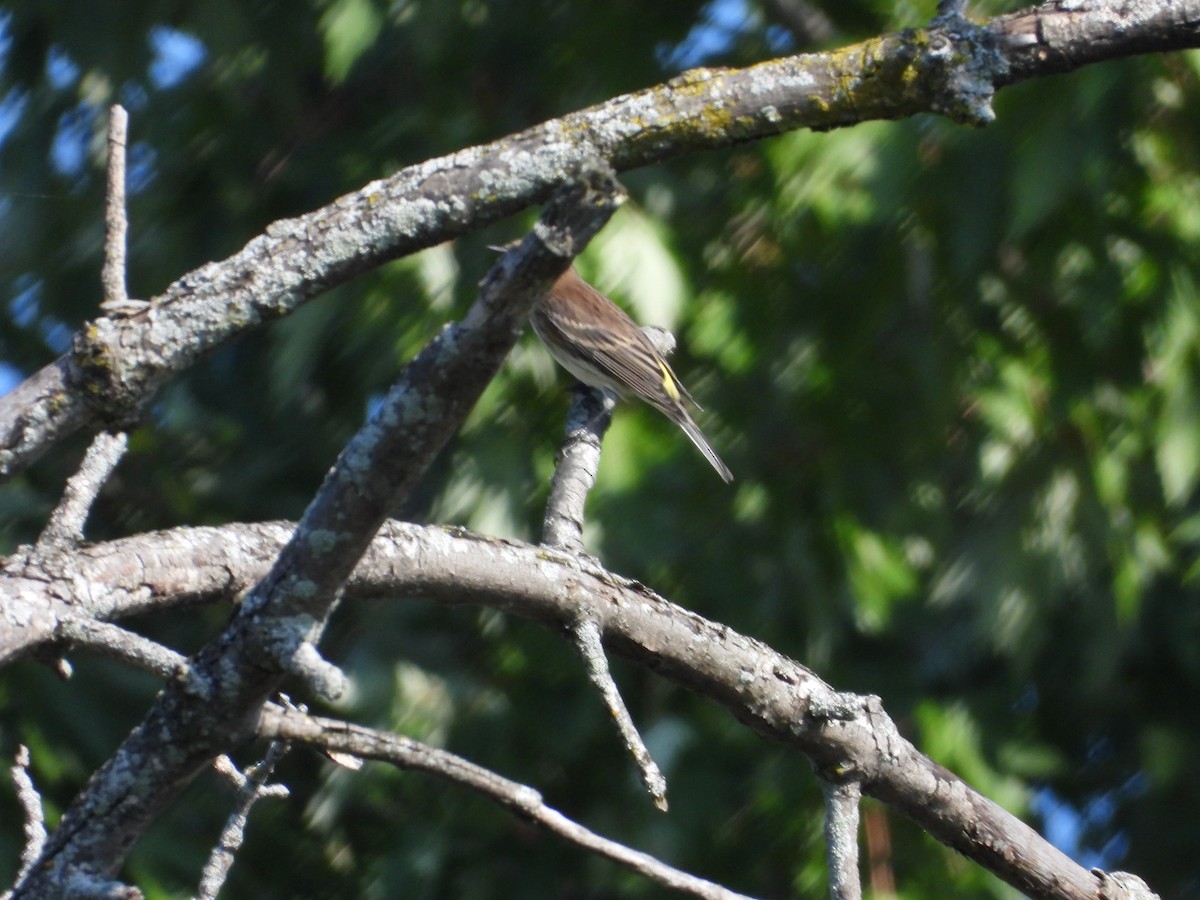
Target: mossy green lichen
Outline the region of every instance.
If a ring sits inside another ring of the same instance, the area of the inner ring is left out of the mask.
[[[65,391],[57,391],[48,399],[48,408],[51,415],[57,415],[65,409],[69,407],[71,400],[69,393]]]

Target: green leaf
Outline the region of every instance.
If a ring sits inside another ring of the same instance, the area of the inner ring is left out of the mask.
[[[374,44],[380,33],[383,22],[382,16],[370,0],[335,0],[321,17],[319,24],[325,44],[325,73],[330,82],[336,84],[343,81],[362,54]]]

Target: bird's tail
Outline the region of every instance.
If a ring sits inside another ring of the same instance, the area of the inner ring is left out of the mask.
[[[733,474],[711,445],[706,437],[687,411],[680,405],[670,417],[677,423],[726,483],[732,482]]]

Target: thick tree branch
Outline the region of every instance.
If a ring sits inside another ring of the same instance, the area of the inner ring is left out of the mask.
[[[576,556],[510,541],[492,540],[453,529],[388,522],[346,584],[346,599],[414,596],[452,605],[481,604],[531,619],[560,634],[571,627],[585,601],[609,649],[719,703],[761,735],[802,752],[833,780],[858,779],[865,793],[882,800],[936,837],[1032,897],[1097,900],[1101,874],[1089,873],[1040,837],[1035,831],[928,758],[905,740],[875,698],[838,693],[805,667],[757,641],[667,602],[644,586],[612,575]],[[239,584],[251,584],[267,570],[271,553],[281,547],[294,530],[285,524],[171,531],[80,550],[76,565],[81,575],[112,578],[113,596],[135,597],[123,611],[115,601],[106,605],[112,616],[152,607],[153,597],[131,593],[144,578],[136,563],[143,554],[168,570],[170,557],[197,560],[183,536],[194,531],[211,553],[203,561],[210,593],[205,595],[190,581],[186,602],[228,600]],[[265,545],[250,550],[237,529],[252,529]],[[29,590],[39,582],[37,571],[26,571],[20,589]],[[105,584],[91,583],[97,596],[105,596]],[[32,651],[27,645],[8,658]]]
[[[739,70],[698,69],[665,83],[542,124],[500,140],[406,168],[302,217],[275,222],[232,257],[186,274],[153,300],[153,307],[125,318],[100,318],[76,334],[73,354],[46,367],[0,401],[0,479],[21,471],[50,446],[80,428],[127,420],[172,376],[253,326],[287,314],[322,292],[384,262],[480,228],[542,200],[584,159],[603,158],[621,172],[691,152],[755,140],[801,128],[829,129],[872,119],[896,119],[933,111],[978,124],[989,120],[993,88],[1119,56],[1200,46],[1200,0],[1128,4],[1052,3],[975,26],[957,19],[932,28],[882,36],[837,51],[786,57]]]
[[[484,283],[479,298],[461,322],[444,330],[410,365],[372,418],[346,447],[266,577],[247,596],[231,624],[193,660],[191,679],[167,685],[144,719],[75,799],[47,844],[40,862],[13,891],[16,898],[54,896],[74,879],[104,880],[116,873],[134,842],[204,764],[249,734],[256,711],[289,671],[312,671],[320,661],[311,643],[319,634],[335,598],[390,509],[402,503],[438,450],[459,426],[520,335],[532,306],[613,213],[623,196],[608,167],[581,167],[575,179],[549,204],[522,253],[506,255]]]
[[[1129,4],[1053,3],[977,26],[957,19],[931,29],[874,39],[836,53],[794,57],[736,71],[701,70],[481,147],[405,169],[307,216],[275,223],[232,258],[185,275],[145,310],[125,319],[100,319],[77,334],[73,357],[53,363],[0,401],[0,478],[22,469],[50,445],[81,427],[128,417],[165,381],[215,347],[381,262],[482,226],[545,197],[579,160],[600,157],[623,169],[801,127],[825,128],[934,110],[974,123],[987,121],[994,87],[1119,56],[1198,45],[1199,3]],[[232,627],[197,660],[203,679],[170,685],[149,716],[68,812],[43,859],[17,896],[51,896],[70,883],[117,891],[107,880],[152,816],[217,749],[253,732],[255,709],[322,623],[333,597],[384,512],[408,492],[488,376],[488,366],[454,360],[459,340],[490,359],[502,357],[524,316],[517,301],[495,320],[485,304],[414,362],[410,380],[390,394],[385,414],[345,456],[271,572],[266,562],[289,539],[283,534],[270,552],[251,550],[243,565],[173,573],[172,600],[225,598],[263,578]],[[577,558],[430,529],[393,532],[389,559],[367,560],[375,581],[353,580],[350,591],[414,592],[450,603],[483,602],[562,628],[574,621],[584,592],[609,647],[723,704],[758,732],[804,752],[825,772],[859,780],[864,788],[1033,897],[1124,897],[1133,879],[1083,871],[1029,829],[916,751],[898,735],[876,699],[839,695],[801,666],[757,642],[682,610]],[[80,550],[65,568],[51,567],[32,550],[10,560],[1,587],[14,593],[0,621],[0,662],[69,636],[71,615],[112,619],[157,605],[163,582],[134,582],[127,574],[89,581],[82,570],[101,558]],[[409,420],[402,439],[386,419],[426,410],[434,415]],[[136,556],[123,563],[133,571],[148,564]]]
[[[1200,40],[1200,2],[1189,0],[1166,2],[1111,2],[1107,0],[1081,0],[1071,3],[1050,3],[997,17],[988,26],[997,39],[1000,51],[1006,62],[1006,71],[998,74],[996,81],[998,87],[1055,73],[1072,71],[1087,65],[1140,54],[1195,48]]]

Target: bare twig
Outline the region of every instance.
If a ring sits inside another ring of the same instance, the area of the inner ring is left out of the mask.
[[[74,800],[45,847],[41,860],[15,890],[15,896],[29,898],[56,895],[73,870],[115,874],[131,846],[201,768],[243,736],[247,720],[278,687],[295,656],[318,635],[339,591],[390,511],[406,499],[438,452],[455,432],[511,350],[535,302],[614,212],[625,196],[610,167],[590,157],[552,199],[522,249],[502,258],[482,284],[479,298],[460,322],[446,328],[413,360],[372,417],[345,448],[266,577],[248,593],[230,624],[193,659],[197,678],[214,688],[204,699],[190,693],[186,684],[169,683],[143,719]]]
[[[569,410],[564,439],[553,478],[543,523],[543,544],[577,555],[585,553],[582,537],[586,496],[596,481],[602,440],[611,420],[611,412],[617,398],[609,391],[578,384]],[[627,749],[638,765],[642,780],[656,807],[664,812],[668,809],[665,778],[649,753],[614,681],[603,649],[600,628],[585,609],[581,609],[569,632],[577,650],[584,661],[589,678],[599,691]],[[643,330],[664,356],[673,351],[675,342],[671,333],[659,328],[650,327]]]
[[[482,794],[576,845],[625,866],[667,887],[711,900],[734,900],[743,896],[713,883],[673,868],[650,856],[595,834],[547,805],[536,789],[510,780],[455,755],[404,737],[385,733],[339,721],[309,716],[272,706],[265,709],[259,724],[260,735],[316,745],[324,749],[387,762],[400,767],[431,773]]]
[[[159,643],[114,624],[83,616],[67,616],[61,622],[58,629],[59,636],[70,643],[86,647],[103,655],[135,666],[167,679],[193,679],[194,672],[185,656]]]
[[[552,481],[543,522],[543,545],[577,554],[585,553],[583,539],[585,499],[596,481],[603,438],[611,422],[611,414],[618,398],[611,392],[577,383],[567,417],[564,436]],[[643,331],[663,356],[668,356],[675,350],[675,338],[668,330],[648,325]]]
[[[316,637],[302,641],[293,651],[283,656],[285,667],[291,673],[302,679],[308,687],[320,696],[330,701],[336,700],[343,695],[348,685],[348,680],[344,672],[337,666],[322,657],[315,644]],[[295,633],[306,633],[305,622],[299,621]]]
[[[119,104],[110,107],[105,214],[105,230],[104,263],[101,277],[104,294],[100,307],[114,317],[130,316],[151,306],[148,301],[130,299],[127,294],[127,242],[128,222],[126,198],[126,161],[128,114]]]
[[[241,791],[247,783],[246,775],[241,772],[231,758],[226,754],[220,754],[213,760],[213,768],[218,774],[227,779],[236,791]]]
[[[644,784],[656,808],[663,812],[667,811],[666,786],[665,778],[646,747],[625,705],[622,697],[612,677],[602,644],[600,630],[594,620],[581,616],[572,630],[572,639],[586,666],[589,678],[602,695],[606,708],[613,719],[625,744],[638,766]]]
[[[33,866],[41,853],[47,837],[42,800],[28,771],[31,761],[29,750],[25,745],[19,745],[11,772],[11,777],[18,801],[24,814],[24,832],[25,842],[21,852],[18,880]]]
[[[561,635],[573,628],[584,596],[599,622],[608,650],[721,705],[756,733],[808,756],[820,772],[861,777],[864,791],[1029,896],[1073,900],[1097,900],[1099,879],[1043,839],[1036,831],[918,751],[897,729],[877,698],[839,693],[803,666],[754,639],[668,602],[644,586],[583,564],[578,556],[449,528],[388,521],[346,587],[346,600],[420,597],[447,605],[477,604],[523,616]],[[89,584],[87,602],[105,617],[122,617],[197,603],[226,603],[266,575],[272,558],[296,530],[291,522],[165,531],[79,549],[73,559],[78,579]],[[59,599],[70,594],[74,582],[32,561],[19,561],[0,572],[0,663],[23,657],[57,639],[57,618],[75,611]]]
[[[144,402],[168,379],[208,352],[268,318],[284,316],[309,299],[371,267],[487,225],[545,198],[583,154],[598,155],[622,172],[694,151],[717,148],[806,127],[832,129],[871,119],[896,119],[934,110],[977,125],[990,120],[991,88],[1112,58],[1198,46],[1200,37],[1189,14],[1192,3],[1097,4],[1046,2],[1043,6],[947,33],[932,30],[886,35],[826,54],[807,54],[763,62],[747,69],[694,70],[688,76],[557,119],[489,144],[411,166],[302,217],[275,222],[231,258],[187,273],[154,300],[163,322],[100,320],[75,336],[76,355],[46,367],[0,401],[0,478],[12,477],[58,440],[103,416],[111,419]],[[55,390],[81,373],[88,379],[89,392]]]
[[[859,852],[858,837],[861,794],[861,784],[857,781],[835,782],[823,778],[821,783],[825,805],[825,826],[826,852],[829,874],[831,900],[861,900],[862,894],[859,867]]]
[[[127,447],[126,433],[101,432],[96,435],[88,449],[77,473],[68,479],[62,499],[51,515],[37,542],[39,547],[72,547],[83,541],[83,529],[92,506],[101,489],[119,462]]]
[[[616,399],[608,392],[578,384],[568,412],[564,437],[553,476],[543,522],[543,544],[577,554],[584,554],[583,531],[585,500],[595,481],[598,470],[602,438],[611,423],[611,411]]]
[[[126,158],[128,115],[123,107],[117,104],[110,107],[105,214],[106,231],[102,277],[104,293],[103,309],[119,306],[128,301],[126,282],[127,213],[126,206]]]
[[[220,755],[214,763],[215,768],[234,783],[238,791],[237,801],[203,870],[197,894],[197,900],[215,900],[229,874],[237,852],[243,843],[246,823],[251,809],[258,800],[265,797],[286,798],[290,793],[285,785],[267,785],[268,781],[276,765],[290,747],[286,741],[276,740],[271,742],[263,759],[242,773],[225,754]]]

